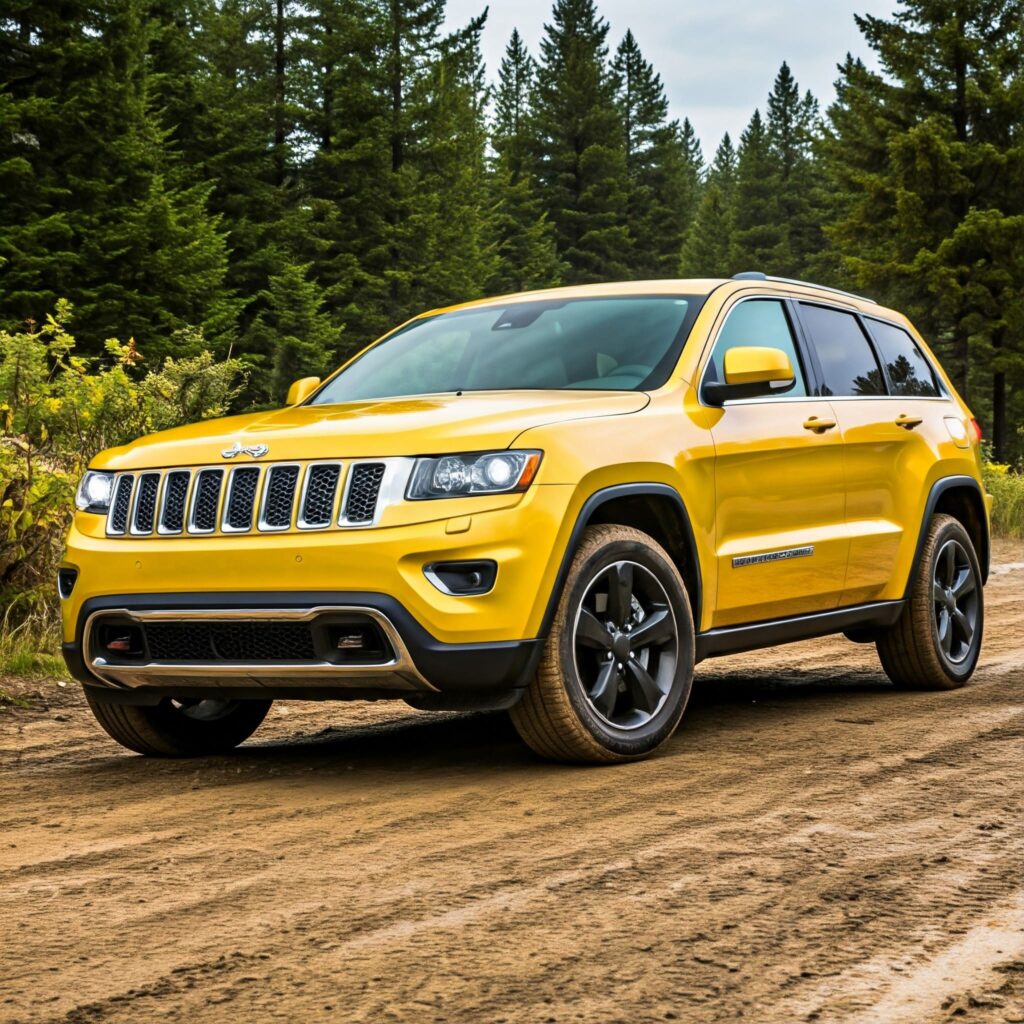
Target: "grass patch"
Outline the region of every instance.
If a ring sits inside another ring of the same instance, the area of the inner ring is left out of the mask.
[[[1024,538],[1024,474],[1011,471],[1008,467],[989,465],[984,467],[984,480],[987,490],[993,497],[992,520],[993,535],[1020,539]]]

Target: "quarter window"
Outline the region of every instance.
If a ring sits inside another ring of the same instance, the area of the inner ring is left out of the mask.
[[[900,396],[939,397],[939,392],[933,372],[928,362],[913,338],[904,330],[894,325],[869,319],[868,326],[883,359],[893,393]]]
[[[786,312],[781,301],[768,299],[743,300],[731,310],[717,338],[709,360],[704,380],[709,383],[719,383],[724,381],[723,363],[726,352],[735,347],[771,347],[783,350],[788,356],[795,375],[795,383],[792,387],[778,391],[781,397],[806,396],[805,379]]]
[[[823,394],[827,396],[877,396],[887,394],[884,378],[869,342],[854,315],[843,311],[816,305],[801,303],[800,312],[802,320],[816,351],[823,375]]]

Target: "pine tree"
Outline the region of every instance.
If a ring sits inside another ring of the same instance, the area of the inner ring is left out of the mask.
[[[728,132],[722,139],[707,175],[697,212],[682,248],[679,267],[680,277],[729,277],[733,272],[733,207],[737,170],[737,156]]]
[[[534,107],[537,136],[537,177],[557,240],[559,255],[570,265],[565,279],[574,283],[627,277],[630,272],[630,234],[626,223],[629,190],[621,118],[616,101],[615,82],[607,66],[607,23],[597,15],[593,0],[555,0],[551,23],[545,26]]]
[[[632,238],[631,276],[642,278],[670,277],[675,270],[681,245],[692,215],[694,169],[689,161],[693,159],[692,138],[686,139],[678,121],[668,122],[668,104],[660,77],[644,58],[631,31],[627,31],[616,52],[611,66],[616,78],[618,104],[622,121],[625,158],[629,189],[628,208],[629,225]]]
[[[733,235],[732,264],[743,269],[776,272],[774,257],[785,245],[785,237],[778,200],[778,165],[773,152],[766,127],[759,111],[755,111],[741,138],[738,156],[733,211]]]
[[[770,259],[774,272],[782,276],[801,277],[818,256],[823,246],[820,173],[813,157],[813,147],[819,128],[818,103],[809,90],[802,95],[787,63],[783,61],[768,99],[766,128],[775,165],[772,184],[775,190],[777,210],[776,219],[781,237]]]
[[[875,292],[905,311],[938,343],[957,389],[966,397],[969,389],[982,411],[991,400],[992,436],[998,458],[1010,452],[1007,405],[1024,380],[1024,338],[1015,300],[1024,287],[1019,256],[1024,150],[1019,130],[1024,111],[1022,15],[1020,0],[906,0],[893,20],[860,16],[857,23],[882,67],[878,73],[849,58],[841,70],[837,100],[828,112],[829,130],[823,146],[837,206],[828,233],[853,284]],[[973,353],[984,358],[988,380],[970,374]]]
[[[494,152],[489,178],[493,210],[491,226],[497,264],[485,288],[490,295],[553,286],[560,282],[564,267],[557,254],[553,229],[544,210],[530,160],[535,147],[531,117],[531,101],[537,68],[518,31],[514,29],[500,67],[494,105],[495,112],[491,135]]]

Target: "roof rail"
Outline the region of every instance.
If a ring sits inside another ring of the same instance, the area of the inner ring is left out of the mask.
[[[759,280],[785,284],[800,285],[806,286],[870,303],[877,304],[877,300],[836,288],[815,283],[782,277],[771,276],[759,271],[748,271],[733,275],[733,280]]]

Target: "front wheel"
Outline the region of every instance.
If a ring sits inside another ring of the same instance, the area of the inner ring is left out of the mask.
[[[959,521],[941,513],[932,517],[907,603],[897,623],[878,638],[877,649],[883,668],[890,679],[899,689],[946,690],[963,686],[973,673],[980,653],[984,620],[984,604],[980,567],[971,539]]]
[[[667,553],[648,535],[624,526],[604,525],[588,528],[574,556],[536,676],[509,714],[522,739],[541,756],[559,761],[607,763],[634,760],[652,753],[672,735],[685,710],[691,689],[694,661],[694,629],[689,598],[679,571]]]
[[[165,699],[156,705],[127,705],[103,703],[87,693],[87,699],[94,716],[106,732],[121,745],[140,754],[159,757],[192,757],[226,752],[246,740],[263,721],[272,703],[268,700]]]

